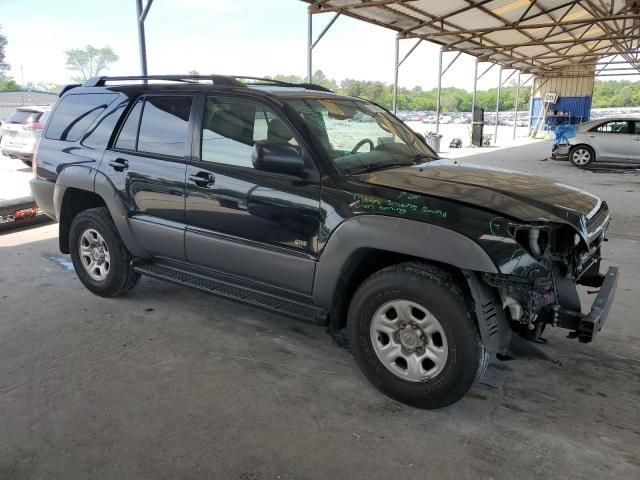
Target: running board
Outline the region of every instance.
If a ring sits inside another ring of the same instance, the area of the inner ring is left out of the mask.
[[[197,289],[225,298],[248,304],[314,324],[324,326],[328,325],[328,317],[326,311],[313,306],[245,286],[186,271],[182,269],[155,263],[135,264],[133,270],[144,275]]]

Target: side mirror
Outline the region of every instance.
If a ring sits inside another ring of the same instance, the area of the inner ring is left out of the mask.
[[[303,175],[305,165],[298,148],[288,143],[261,142],[257,142],[254,146],[252,153],[252,161],[254,168],[264,171],[294,175]]]

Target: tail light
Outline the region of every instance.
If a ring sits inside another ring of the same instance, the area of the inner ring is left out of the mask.
[[[37,179],[37,159],[40,143],[41,141],[41,137],[37,139],[34,149],[34,152],[32,158],[32,169],[33,177]]]
[[[38,122],[33,122],[35,123],[28,123],[23,125],[23,129],[25,130],[32,131],[36,131],[43,130],[44,126],[42,123]]]

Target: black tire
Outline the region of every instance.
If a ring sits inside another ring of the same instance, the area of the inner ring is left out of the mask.
[[[358,288],[352,299],[348,314],[348,327],[352,352],[360,368],[373,385],[387,395],[399,401],[418,408],[432,409],[444,407],[458,401],[482,376],[489,362],[489,355],[481,341],[472,307],[465,294],[451,275],[439,268],[423,263],[403,263],[386,268],[372,275]],[[406,380],[391,372],[378,357],[371,339],[370,331],[373,315],[382,305],[394,300],[406,300],[420,304],[436,317],[445,333],[448,346],[448,356],[442,370],[432,378],[418,382]]]
[[[28,160],[21,160],[23,163],[29,167],[33,166],[32,165],[32,161]]]
[[[84,210],[76,216],[71,225],[69,237],[69,246],[72,260],[77,276],[86,288],[96,295],[107,297],[113,297],[122,295],[132,289],[139,282],[140,275],[133,270],[131,263],[131,256],[121,240],[108,210],[103,207]],[[85,268],[80,257],[80,241],[83,234],[87,229],[92,229],[98,232],[103,238],[108,248],[110,256],[110,266],[104,280],[98,281],[91,277]]]
[[[579,168],[584,168],[592,164],[596,160],[596,156],[594,150],[587,145],[576,145],[570,149],[569,154],[569,159],[573,165]]]

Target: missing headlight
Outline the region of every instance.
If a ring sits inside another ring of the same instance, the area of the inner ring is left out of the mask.
[[[540,259],[545,253],[549,245],[549,231],[545,228],[530,226],[515,227],[515,225],[512,229],[512,236],[534,259]]]

